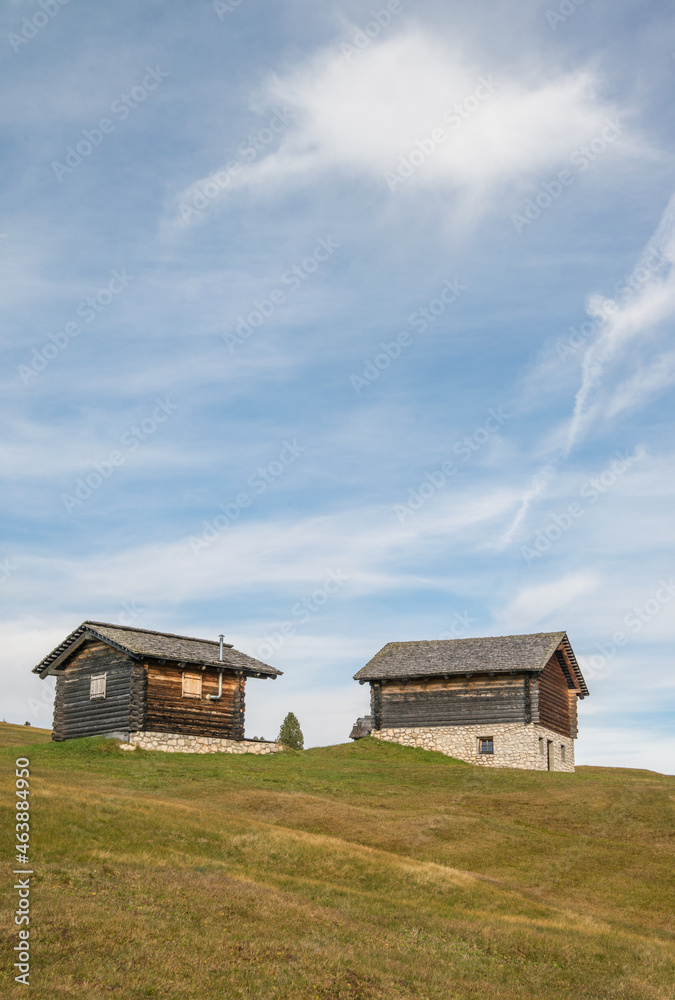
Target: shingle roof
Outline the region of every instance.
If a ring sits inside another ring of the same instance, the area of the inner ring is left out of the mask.
[[[532,672],[540,671],[562,643],[571,663],[583,694],[588,694],[588,690],[565,632],[444,640],[394,642],[388,643],[353,677],[359,681],[410,678],[472,673],[523,671]]]
[[[85,621],[33,669],[34,673],[46,674],[50,667],[55,668],[78,645],[86,638],[90,637],[104,641],[131,655],[176,660],[181,662],[240,670],[249,675],[275,677],[281,674],[279,670],[235,649],[230,645],[225,645],[223,662],[219,660],[219,642],[101,622]]]

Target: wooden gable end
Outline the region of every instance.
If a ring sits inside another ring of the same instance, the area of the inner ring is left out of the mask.
[[[244,711],[245,677],[233,671],[223,671],[222,696],[216,700],[210,697],[218,695],[219,681],[219,670],[208,668],[203,670],[198,666],[177,661],[157,662],[147,661],[147,687],[144,730],[160,732],[170,732],[235,739],[244,739]]]
[[[540,724],[556,732],[575,739],[577,735],[577,698],[579,691],[578,684],[563,649],[559,648],[550,659],[544,669],[539,675],[537,684],[538,692],[538,712]]]
[[[56,674],[56,692],[53,728],[53,739],[59,741],[72,738],[129,731],[132,719],[136,714],[134,700],[141,670],[140,665],[123,652],[98,640],[88,639],[78,644],[70,656],[64,659]]]

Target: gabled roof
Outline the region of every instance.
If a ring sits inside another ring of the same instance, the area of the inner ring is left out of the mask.
[[[362,681],[430,677],[471,673],[538,672],[542,670],[556,651],[562,647],[571,666],[582,695],[588,694],[588,690],[565,632],[493,637],[426,641],[392,642],[384,646],[353,678]]]
[[[98,639],[137,659],[145,657],[172,660],[203,666],[212,666],[241,671],[250,676],[277,677],[281,671],[241,652],[226,644],[224,650],[224,661],[219,661],[219,642],[101,622],[85,621],[31,671],[43,677],[56,670],[87,639]]]

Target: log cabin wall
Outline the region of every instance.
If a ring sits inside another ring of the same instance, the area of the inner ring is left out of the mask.
[[[84,642],[67,662],[65,668],[57,674],[53,730],[53,739],[59,741],[72,738],[116,732],[129,731],[131,699],[131,684],[135,663],[130,657],[115,648],[96,640]],[[106,673],[106,689],[104,698],[91,699],[90,687],[91,675]]]
[[[524,723],[532,722],[532,705],[535,686],[525,674],[479,675],[469,678],[462,676],[411,681],[389,681],[373,684],[372,709],[374,728],[422,727]]]
[[[571,689],[562,667],[555,653],[539,676],[538,683],[539,717],[540,724],[562,735],[576,737],[576,691]]]
[[[217,695],[219,670],[215,669],[202,670],[198,667],[171,661],[163,665],[149,660],[146,665],[147,679],[145,718],[141,729],[157,732],[188,734],[235,739],[243,739],[243,682],[234,671],[223,672],[222,695],[221,700],[211,701],[206,695]],[[201,698],[183,697],[183,671],[200,675],[202,679]]]

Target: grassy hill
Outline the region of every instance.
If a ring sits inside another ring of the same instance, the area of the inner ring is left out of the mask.
[[[574,775],[482,769],[431,753],[373,741],[269,756],[183,755],[120,751],[113,741],[90,739],[52,744],[38,731],[0,725],[5,913],[12,914],[13,762],[19,751],[32,759],[33,945],[31,995],[42,1000],[156,997],[162,1000],[399,1000],[673,1000],[673,805],[675,778],[646,771],[582,767]],[[10,970],[16,933],[10,917],[4,923],[0,987],[3,998],[25,996]]]

